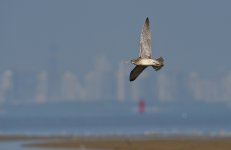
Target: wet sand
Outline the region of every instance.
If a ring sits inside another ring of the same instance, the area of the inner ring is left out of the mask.
[[[76,137],[60,136],[56,137],[54,136],[50,137],[28,136],[0,136],[0,141],[7,140],[31,140],[31,144],[25,144],[22,146],[28,147],[51,148],[85,148],[102,149],[125,150],[231,150],[231,138],[225,137],[227,138],[221,137],[185,137],[181,136],[171,137],[153,137],[155,136],[147,137],[139,137],[141,136],[133,137],[111,137],[113,136],[107,137]]]

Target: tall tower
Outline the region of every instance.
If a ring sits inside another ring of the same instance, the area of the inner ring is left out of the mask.
[[[38,73],[36,78],[37,80],[36,93],[35,98],[37,103],[44,103],[46,102],[48,98],[47,93],[48,95],[47,78],[47,73],[45,71],[41,71],[43,72]]]
[[[49,51],[48,56],[49,54],[48,61],[48,99],[51,101],[58,100],[60,97],[60,79],[59,64],[58,51],[57,47],[53,44],[49,46]]]
[[[6,70],[1,77],[0,86],[0,104],[4,102],[9,99],[9,94],[13,94],[9,92],[11,91],[9,90],[12,90],[12,71],[10,70]]]
[[[126,76],[125,74],[126,70],[125,72],[125,67],[123,62],[122,61],[119,65],[119,67],[117,73],[117,99],[120,101],[124,101],[125,99],[125,95],[126,91],[124,90],[126,90],[125,85],[125,80]]]

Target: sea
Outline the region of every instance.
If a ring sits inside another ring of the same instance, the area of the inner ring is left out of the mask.
[[[231,136],[231,108],[228,104],[218,103],[194,102],[187,101],[169,102],[165,103],[159,102],[145,102],[141,112],[139,101],[122,102],[110,101],[78,102],[54,102],[38,104],[34,103],[17,103],[0,105],[0,135],[37,135],[48,136],[52,135],[77,136],[141,136],[156,136],[160,135],[167,136],[181,135],[192,136]],[[10,141],[6,142],[0,141],[0,150],[36,150],[39,148],[27,148],[20,146],[26,142],[20,141]]]

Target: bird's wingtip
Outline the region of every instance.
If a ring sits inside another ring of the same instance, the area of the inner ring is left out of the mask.
[[[134,81],[136,79],[131,79],[130,77],[130,82]]]

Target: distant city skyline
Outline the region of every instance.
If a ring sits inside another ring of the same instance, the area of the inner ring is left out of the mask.
[[[48,85],[54,83],[49,81],[50,78],[56,78],[54,77],[49,78],[49,70],[34,71],[28,70],[18,71],[9,69],[0,74],[0,103],[41,103],[63,101],[84,101],[88,102],[93,101],[111,101],[111,100],[123,102],[130,101],[139,101],[140,99],[144,99],[148,101],[160,101],[164,102],[185,101],[191,100],[198,101],[229,103],[231,102],[231,96],[230,92],[231,88],[231,72],[215,78],[205,78],[195,71],[187,74],[183,73],[168,73],[160,71],[158,72],[153,72],[152,68],[144,72],[144,73],[137,82],[130,84],[129,79],[129,73],[127,70],[131,69],[131,66],[123,62],[118,63],[117,67],[112,70],[110,70],[111,61],[102,57],[94,61],[96,62],[93,70],[89,70],[84,79],[81,79],[78,74],[70,70],[65,72],[61,72],[55,75],[61,78],[55,82],[56,91],[49,91],[49,86],[53,87],[55,85]]]

